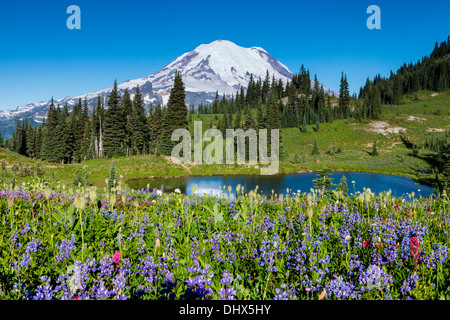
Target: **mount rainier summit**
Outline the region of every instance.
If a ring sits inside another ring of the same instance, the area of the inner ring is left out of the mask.
[[[208,44],[202,44],[190,52],[185,53],[155,73],[144,78],[125,81],[117,85],[121,96],[127,88],[130,93],[132,99],[136,91],[136,87],[139,85],[143,98],[147,106],[159,102],[163,104],[167,103],[171,87],[173,86],[175,71],[181,72],[186,92],[186,104],[196,106],[201,103],[211,103],[215,97],[216,91],[221,95],[231,96],[240,90],[241,85],[245,90],[251,75],[256,79],[260,78],[264,80],[268,71],[272,81],[272,75],[277,79],[282,79],[284,83],[291,81],[293,74],[287,67],[278,61],[262,48],[258,47],[244,48],[226,40],[217,40]],[[6,121],[26,118],[39,123],[45,118],[50,104],[50,100],[37,103],[32,103],[19,107],[14,110],[0,111],[0,121]],[[90,109],[96,104],[98,95],[107,102],[107,97],[113,87],[81,95],[54,100],[55,105],[68,105],[69,110],[81,99],[86,98]],[[338,94],[324,87],[325,91],[331,94]]]

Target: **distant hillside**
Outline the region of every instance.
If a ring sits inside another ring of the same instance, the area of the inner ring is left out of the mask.
[[[379,74],[372,80],[368,80],[365,85],[360,91],[360,97],[367,97],[372,87],[376,89],[380,97],[382,104],[401,104],[403,95],[417,92],[420,90],[428,90],[440,92],[450,89],[450,35],[447,40],[439,45],[436,41],[435,47],[429,56],[423,58],[415,63],[403,64],[395,73],[391,72],[390,78],[382,78]]]
[[[0,121],[0,130],[2,138],[5,139],[12,136],[17,124],[17,120],[15,119],[12,119],[8,120]],[[34,127],[36,127],[42,123],[38,122],[31,118],[31,119],[28,120],[30,124]]]

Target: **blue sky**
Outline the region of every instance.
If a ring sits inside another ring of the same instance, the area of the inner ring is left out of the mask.
[[[192,50],[201,44],[220,39],[229,40],[243,47],[260,46],[296,73],[303,63],[327,87],[338,91],[341,70],[347,74],[351,91],[358,92],[367,78],[378,74],[387,75],[405,62],[416,61],[431,52],[436,41],[445,41],[450,33],[450,0],[411,1],[375,0],[338,1],[266,0],[250,1],[245,0],[211,1],[188,0],[176,1],[131,0],[125,1],[42,0],[36,1],[11,1],[1,0],[0,8],[0,110],[11,109],[27,103],[87,93],[112,86],[115,78],[119,82],[150,75],[182,54]],[[74,4],[81,8],[81,30],[70,30],[66,28],[67,7]],[[381,8],[381,30],[370,30],[366,27],[367,7],[373,4]]]

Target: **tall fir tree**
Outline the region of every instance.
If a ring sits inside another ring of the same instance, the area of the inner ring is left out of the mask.
[[[124,145],[125,139],[125,125],[122,110],[120,106],[121,98],[120,98],[117,86],[117,82],[115,79],[114,86],[109,95],[107,104],[109,106],[105,113],[103,144],[104,152],[107,157],[121,156],[125,155],[126,151],[126,146]]]
[[[339,99],[339,107],[340,117],[344,118],[348,118],[349,116],[349,104],[350,98],[348,81],[347,80],[347,76],[342,72],[340,84]]]
[[[335,184],[333,184],[333,178],[329,178],[329,171],[326,169],[320,171],[317,175],[316,179],[312,180],[315,187],[315,189],[319,190],[321,196],[326,196],[331,195],[332,191],[331,188],[335,186]]]
[[[129,91],[126,88],[122,98],[121,107],[122,117],[122,123],[120,126],[124,128],[124,139],[123,143],[125,150],[125,155],[129,156],[132,145],[132,129],[131,118],[133,110],[133,106]]]
[[[167,105],[167,110],[163,118],[163,124],[161,130],[161,138],[159,142],[159,153],[167,155],[170,155],[173,148],[177,142],[171,141],[172,132],[176,129],[185,129],[187,126],[187,107],[185,101],[185,90],[181,75],[178,71],[175,73],[174,86],[172,87]]]
[[[132,114],[130,120],[131,125],[132,143],[133,154],[143,154],[148,147],[149,129],[147,125],[147,120],[145,112],[145,105],[140,92],[139,85],[136,89],[136,93],[133,99],[133,103]]]
[[[159,139],[161,135],[161,129],[163,118],[162,108],[160,103],[158,103],[154,111],[149,118],[148,122],[149,124],[149,153],[154,154],[156,154],[158,145]]]

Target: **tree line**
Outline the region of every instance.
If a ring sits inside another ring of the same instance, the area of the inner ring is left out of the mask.
[[[401,104],[404,95],[416,93],[420,90],[428,90],[441,92],[450,89],[450,35],[448,39],[440,44],[436,43],[434,49],[430,55],[425,57],[413,64],[412,62],[408,64],[404,63],[395,73],[391,71],[390,76],[386,78],[379,75],[375,76],[373,80],[367,79],[365,86],[360,89],[359,97],[365,101],[373,103],[373,98],[379,99],[380,104],[395,105]]]
[[[46,118],[42,124],[34,127],[26,119],[17,121],[16,127],[11,138],[5,140],[5,147],[22,155],[51,162],[63,163],[73,163],[96,158],[145,154],[154,153],[167,153],[167,149],[171,146],[170,135],[173,130],[187,125],[187,108],[184,103],[184,89],[181,79],[181,75],[177,73],[167,108],[162,108],[160,104],[150,110],[150,114],[146,114],[145,105],[139,87],[136,88],[136,93],[132,99],[127,89],[121,97],[119,94],[116,80],[107,100],[108,109],[99,95],[97,103],[90,114],[86,100],[79,99],[70,112],[67,104],[62,107],[55,104],[52,98]],[[164,145],[168,140],[170,145]]]
[[[298,74],[294,74],[291,80],[284,84],[281,79],[276,79],[267,72],[264,81],[251,75],[246,91],[243,87],[230,97],[216,93],[214,101],[210,104],[201,103],[196,110],[192,106],[188,109],[185,103],[185,92],[181,74],[177,72],[167,106],[150,106],[148,114],[138,86],[132,100],[128,89],[120,97],[116,80],[107,101],[102,101],[100,97],[90,114],[86,101],[79,100],[69,113],[68,106],[55,106],[52,98],[45,123],[35,128],[25,120],[18,121],[12,137],[5,140],[5,147],[26,156],[51,162],[70,163],[96,158],[145,154],[169,154],[175,143],[170,140],[173,129],[186,128],[193,114],[218,114],[216,127],[225,134],[226,129],[266,129],[298,127],[301,132],[306,132],[306,125],[315,124],[318,131],[319,123],[352,117],[360,121],[367,119],[380,119],[382,112],[382,104],[400,104],[403,95],[422,89],[441,91],[450,88],[450,39],[436,46],[431,55],[414,64],[404,65],[388,78],[382,78],[378,75],[372,80],[367,80],[358,97],[354,94],[350,95],[347,77],[342,71],[340,82],[339,97],[333,97],[320,85],[316,74],[311,82],[310,72],[302,65]]]
[[[217,91],[215,101],[210,105],[200,104],[195,112],[192,105],[189,113],[185,101],[185,92],[181,74],[177,72],[167,105],[162,107],[159,103],[154,107],[150,107],[148,115],[139,86],[133,99],[127,89],[120,97],[116,81],[105,102],[98,96],[97,103],[90,113],[86,99],[79,99],[70,112],[67,104],[62,107],[51,101],[45,121],[40,125],[33,127],[26,119],[18,121],[12,137],[5,140],[5,147],[22,155],[51,162],[63,163],[73,163],[96,158],[145,154],[170,154],[175,143],[170,140],[173,130],[187,127],[189,114],[223,114],[218,119],[217,127],[222,130],[243,128],[270,129],[292,127],[314,123],[329,122],[339,118],[347,118],[354,115],[350,111],[350,100],[347,78],[342,73],[339,106],[332,106],[330,97],[319,83],[316,77],[312,88],[309,71],[302,66],[299,74],[294,75],[291,82],[284,84],[267,73],[264,82],[251,75],[247,91],[242,88],[230,98],[223,95],[221,99]]]

